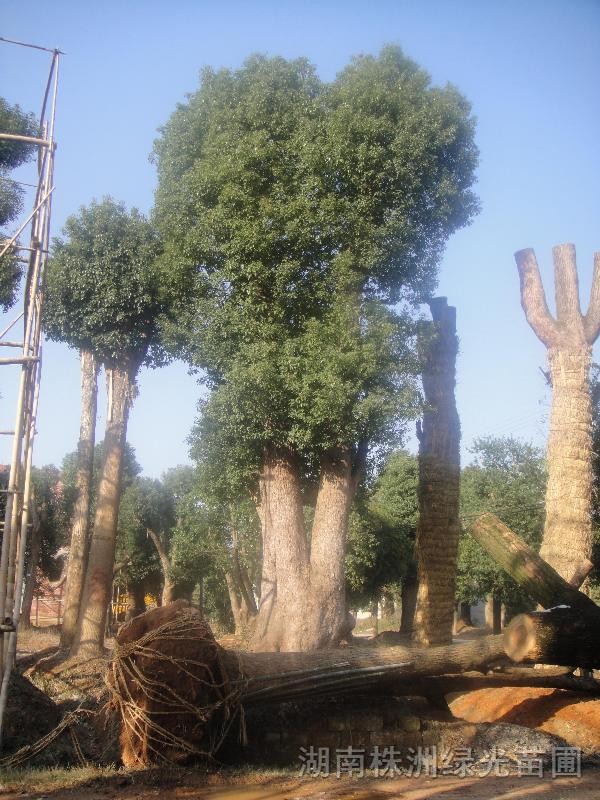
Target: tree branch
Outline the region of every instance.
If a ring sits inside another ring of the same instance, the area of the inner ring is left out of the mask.
[[[600,333],[600,251],[594,254],[594,273],[590,301],[588,311],[584,319],[584,328],[585,334],[588,344],[592,345],[595,341]]]
[[[544,344],[548,348],[557,344],[560,336],[560,331],[548,308],[543,285],[534,251],[530,248],[515,252],[515,258],[520,278],[521,303],[527,320],[537,336]]]
[[[558,324],[572,331],[581,326],[581,313],[579,293],[579,285],[577,271],[575,246],[569,243],[553,246],[554,273],[555,279],[555,298]]]

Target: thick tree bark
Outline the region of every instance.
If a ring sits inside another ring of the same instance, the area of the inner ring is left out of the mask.
[[[322,457],[320,481],[314,516],[310,549],[308,544],[304,523],[298,466],[295,456],[290,451],[266,449],[259,481],[261,498],[257,508],[262,523],[263,561],[261,581],[261,596],[252,643],[254,650],[270,650],[307,651],[338,642],[347,626],[345,596],[344,562],[349,509],[362,471],[364,453],[361,445],[354,460],[348,449],[336,448]]]
[[[104,459],[98,491],[98,498],[82,600],[75,639],[71,651],[74,656],[96,654],[102,652],[108,606],[110,602],[121,486],[123,454],[126,438],[127,424],[134,386],[133,372],[121,367],[106,368],[108,401],[107,421],[104,442]]]
[[[559,606],[546,611],[521,614],[514,618],[507,627],[504,634],[504,647],[506,652],[514,661],[529,663],[554,664],[568,666],[574,665],[588,669],[600,669],[600,608],[596,607],[595,613],[576,610],[566,606]]]
[[[80,354],[81,368],[81,408],[80,433],[78,446],[76,479],[77,495],[73,513],[64,602],[64,610],[60,642],[61,647],[66,648],[71,646],[76,635],[77,621],[83,588],[89,544],[90,501],[92,480],[97,404],[97,379],[99,366],[94,356],[90,351],[82,350]]]
[[[446,298],[437,298],[429,302],[434,322],[427,328],[428,340],[424,342],[426,354],[423,375],[423,388],[427,407],[419,433],[419,506],[420,512],[416,542],[417,571],[419,584],[415,620],[415,639],[421,643],[430,645],[449,644],[452,638],[459,529],[460,434],[460,425],[454,396],[458,340],[456,334],[456,313],[454,307],[448,307]]]
[[[263,565],[261,597],[253,645],[256,649],[269,650],[302,650],[307,640],[308,628],[306,610],[306,597],[309,580],[308,546],[305,533],[298,467],[295,457],[290,451],[267,449],[260,478],[261,500],[261,513],[263,517]]]
[[[35,497],[32,492],[31,512],[32,528],[30,536],[30,550],[28,568],[25,583],[20,615],[19,624],[20,628],[27,628],[31,627],[31,610],[35,592],[36,578],[36,573],[40,558],[44,516],[44,510],[38,511],[35,501]]]
[[[540,554],[567,581],[571,580],[580,563],[590,557],[592,542],[592,521],[591,516],[592,480],[591,407],[589,385],[589,373],[592,346],[600,331],[600,254],[595,254],[595,273],[589,310],[585,317],[581,313],[575,251],[573,244],[564,244],[553,248],[555,280],[556,320],[549,312],[535,254],[530,248],[515,253],[521,286],[521,302],[528,322],[547,349],[553,391],[548,450],[548,480],[546,492],[546,517],[543,541]]]
[[[345,571],[346,536],[349,512],[355,490],[352,459],[349,451],[340,449],[326,454],[322,459],[320,482],[312,530],[310,556],[310,594],[308,598],[312,607],[311,620],[312,629],[303,649],[311,649],[339,642],[346,626]]]
[[[166,605],[174,600],[175,585],[172,579],[170,558],[159,535],[148,527],[147,533],[156,548],[161,566],[161,570],[163,574],[163,587],[161,599],[161,605]]]

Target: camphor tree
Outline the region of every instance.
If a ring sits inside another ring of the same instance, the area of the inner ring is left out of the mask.
[[[461,471],[461,513],[463,532],[460,540],[457,581],[457,600],[471,604],[488,597],[493,604],[495,633],[500,631],[500,605],[505,604],[509,610],[522,610],[528,602],[521,589],[502,569],[498,567],[469,533],[470,527],[479,515],[486,512],[493,513],[526,542],[537,550],[541,542],[544,523],[544,494],[546,483],[546,466],[544,456],[538,448],[510,437],[489,437],[476,438],[471,449],[473,461]]]
[[[123,454],[129,410],[135,395],[135,378],[142,364],[156,365],[160,353],[157,320],[164,307],[156,261],[160,248],[159,239],[150,223],[136,210],[128,212],[124,206],[107,197],[101,202],[94,202],[66,221],[65,238],[54,243],[48,278],[49,301],[46,311],[46,329],[50,337],[91,353],[105,367],[108,403],[102,469],[81,603],[72,651],[74,655],[102,649],[107,609],[111,594]]]
[[[24,191],[20,184],[8,174],[32,157],[36,148],[27,142],[0,139],[0,253],[4,248],[5,240],[9,236],[5,226],[16,218],[21,211]],[[0,97],[0,132],[28,136],[37,136],[39,127],[34,116],[26,113],[17,105],[11,105],[5,99]],[[6,310],[14,304],[21,273],[21,269],[14,248],[10,248],[0,259],[0,308]]]
[[[477,158],[469,105],[453,87],[431,88],[428,76],[395,47],[386,47],[378,57],[357,57],[330,85],[320,81],[308,61],[252,56],[238,72],[204,70],[199,90],[174,112],[155,147],[159,181],[155,217],[165,241],[164,263],[179,294],[178,325],[169,332],[174,350],[196,367],[204,369],[213,392],[203,411],[203,429],[220,442],[221,464],[230,463],[246,475],[262,525],[262,568],[260,605],[254,643],[264,649],[311,649],[336,640],[345,621],[344,561],[348,515],[370,446],[394,440],[402,421],[414,413],[415,360],[409,306],[432,292],[438,262],[448,235],[468,222],[478,207],[471,190]],[[314,488],[314,509],[310,534],[305,530],[303,504]]]
[[[556,317],[552,316],[548,308],[536,257],[532,249],[520,250],[515,256],[520,278],[521,302],[528,322],[547,349],[552,389],[552,403],[547,455],[548,473],[544,535],[540,554],[567,582],[576,579],[577,573],[585,575],[592,549],[592,415],[590,391],[590,370],[592,346],[600,332],[600,252],[595,254],[593,283],[589,308],[584,316],[581,311],[575,249],[571,243],[553,247]]]

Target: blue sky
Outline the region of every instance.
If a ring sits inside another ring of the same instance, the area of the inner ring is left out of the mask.
[[[66,217],[94,198],[108,194],[146,211],[151,208],[156,175],[148,158],[157,129],[197,83],[201,65],[236,67],[252,52],[309,57],[325,80],[333,78],[354,53],[375,53],[387,42],[397,43],[430,73],[435,84],[454,83],[470,100],[478,120],[477,140],[481,153],[478,187],[483,210],[473,224],[451,238],[441,266],[439,289],[457,307],[460,347],[457,394],[462,423],[464,461],[473,438],[485,434],[514,435],[544,444],[549,400],[539,366],[545,366],[545,351],[525,322],[520,304],[513,252],[528,245],[535,248],[552,306],[552,245],[568,241],[576,243],[583,306],[587,308],[594,250],[600,250],[600,88],[600,2],[596,0],[539,0],[353,1],[205,2],[201,0],[104,0],[100,3],[1,0],[0,35],[63,50],[58,112],[56,183],[52,232],[58,234]],[[140,377],[140,393],[131,415],[129,438],[147,475],[155,475],[187,458],[187,438],[201,390],[180,363],[156,372],[145,371]],[[76,445],[79,411],[78,354],[51,342],[45,346],[41,404],[35,462],[56,463]],[[0,94],[37,112],[48,66],[47,55],[0,43]],[[0,428],[11,427],[16,373],[3,366],[0,378]],[[104,401],[100,398],[99,436],[104,422]],[[0,461],[7,461],[6,443],[0,442]]]

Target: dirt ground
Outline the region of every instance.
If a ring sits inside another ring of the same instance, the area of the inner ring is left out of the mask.
[[[138,772],[96,767],[0,773],[0,800],[145,800],[150,797],[165,800],[203,799],[222,800],[342,800],[396,800],[522,800],[600,800],[600,766],[587,766],[584,761],[581,778],[563,777],[552,779],[548,766],[543,777],[495,776],[462,778],[452,775],[389,778],[355,777],[299,778],[294,770],[231,769],[210,774],[200,769],[159,768]],[[454,715],[470,722],[508,722],[538,728],[558,736],[588,752],[600,750],[600,700],[549,689],[511,688],[484,689],[455,696],[450,703]],[[88,693],[83,684],[101,682],[95,672],[102,672],[102,664],[90,665],[85,669],[65,669],[66,664],[48,674],[49,687],[45,687],[43,674],[38,673],[36,683],[44,689],[52,687],[52,696],[71,697]],[[56,631],[33,632],[20,640],[20,655],[27,659],[31,654],[56,647]]]
[[[302,800],[311,798],[317,800],[426,800],[548,800],[597,800],[600,795],[600,770],[584,767],[581,778],[565,777],[553,779],[548,774],[545,778],[512,776],[508,777],[462,778],[451,776],[383,779],[369,778],[308,778],[250,775],[229,779],[225,776],[213,776],[208,781],[205,775],[187,772],[169,781],[170,786],[156,785],[162,779],[160,775],[149,776],[132,774],[92,780],[91,784],[79,785],[67,790],[7,791],[0,787],[0,799],[5,800],[104,800],[146,800],[152,798],[167,800]],[[225,781],[230,785],[215,785],[215,780]]]

